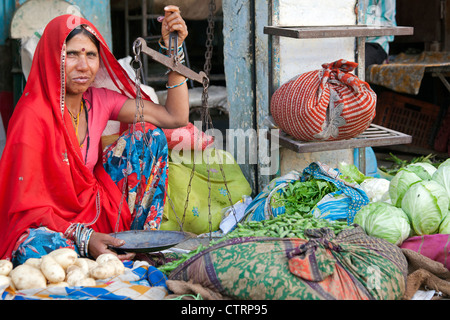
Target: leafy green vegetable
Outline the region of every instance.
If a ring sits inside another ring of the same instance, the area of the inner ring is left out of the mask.
[[[439,167],[444,166],[449,166],[450,164],[450,158],[447,159],[439,165]]]
[[[426,181],[421,181],[412,185],[406,192],[401,203],[401,207],[408,216],[415,234],[420,235],[433,234],[437,232],[442,221],[448,214],[449,198],[444,187],[435,181],[431,180]]]
[[[385,202],[389,200],[389,189],[390,181],[386,179],[380,178],[373,178],[364,180],[361,184],[361,188],[366,194],[371,202],[383,201]]]
[[[309,180],[303,181],[298,180],[288,184],[284,191],[280,193],[274,194],[271,200],[272,205],[277,206],[285,206],[286,213],[291,214],[298,212],[302,214],[306,214],[310,212],[319,201],[327,194],[338,190],[336,186],[330,182],[323,180],[311,178]]]
[[[397,245],[401,245],[405,239],[409,237],[411,230],[410,223],[407,215],[403,210],[385,202],[372,202],[361,208],[355,216],[354,222],[362,227],[368,235],[384,239],[393,244]]]
[[[449,198],[450,198],[450,162],[446,162],[449,160],[440,165],[433,175],[432,176],[432,180],[437,182],[444,187],[446,191]],[[450,207],[449,205],[449,209],[450,211]]]
[[[399,170],[398,172],[392,179],[389,186],[389,195],[391,199],[391,203],[397,207],[401,207],[402,200],[407,190],[415,183],[420,181],[432,179],[428,173],[423,167],[417,166],[408,166]]]
[[[437,169],[435,166],[429,163],[425,162],[416,162],[418,163],[413,163],[408,166],[420,166],[426,170],[431,177]]]
[[[450,214],[447,214],[447,215],[442,221],[439,227],[439,233],[442,234],[450,234]]]
[[[343,162],[338,163],[338,168],[341,174],[341,178],[346,181],[352,183],[356,183],[360,184],[365,180],[368,178],[368,177],[358,170],[358,169],[354,164],[350,164]]]

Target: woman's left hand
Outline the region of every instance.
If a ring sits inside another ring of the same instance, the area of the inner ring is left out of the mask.
[[[185,22],[181,16],[180,11],[178,7],[173,5],[169,5],[164,8],[165,12],[164,18],[162,21],[161,34],[164,41],[166,47],[170,46],[169,45],[169,33],[176,31],[178,34],[178,46],[180,46],[188,35],[187,27]]]
[[[113,251],[109,250],[109,246],[115,247],[119,247],[125,244],[123,240],[110,236],[112,235],[97,232],[93,232],[90,239],[89,244],[89,252],[91,256],[95,259],[101,254],[107,253],[111,253],[117,256],[121,260],[132,260],[136,254],[132,253],[117,254]]]

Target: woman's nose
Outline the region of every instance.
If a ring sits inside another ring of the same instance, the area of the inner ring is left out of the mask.
[[[88,64],[87,57],[86,55],[80,55],[78,61],[77,65],[77,69],[82,70],[84,70],[88,68]]]

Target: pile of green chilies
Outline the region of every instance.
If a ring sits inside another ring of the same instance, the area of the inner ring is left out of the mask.
[[[260,221],[252,221],[238,224],[235,230],[226,235],[225,238],[246,237],[265,237],[288,238],[296,238],[307,239],[303,232],[307,229],[313,229],[325,227],[328,227],[335,231],[336,234],[348,227],[346,221],[332,221],[324,219],[316,218],[310,213],[302,216],[299,212],[292,214],[281,214],[274,218]]]

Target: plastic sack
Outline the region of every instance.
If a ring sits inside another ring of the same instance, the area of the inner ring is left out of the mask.
[[[245,214],[245,210],[253,199],[249,196],[243,196],[241,200],[234,204],[233,207],[228,207],[223,209],[223,217],[219,227],[222,233],[226,234],[235,228],[235,227],[243,218]]]
[[[197,156],[203,158],[196,161],[190,188],[188,206],[185,213],[185,205],[188,194],[188,188],[194,162],[195,153],[193,151],[190,155],[173,153],[173,149],[169,154],[169,175],[167,193],[163,214],[163,219],[160,229],[179,231],[182,223],[183,231],[199,234],[218,230],[223,215],[222,210],[230,205],[229,195],[233,204],[242,199],[243,196],[251,194],[251,187],[231,154],[223,150],[211,148],[207,148],[203,153],[199,152]],[[209,192],[208,179],[211,187],[211,201],[210,206],[211,210],[209,213]],[[204,152],[209,152],[210,156],[209,163],[204,160]],[[220,167],[221,162],[228,188],[226,188]],[[210,230],[210,217],[212,230]]]

